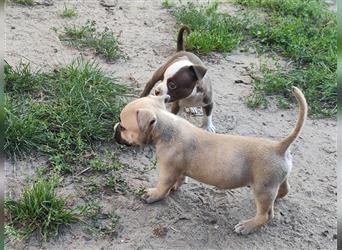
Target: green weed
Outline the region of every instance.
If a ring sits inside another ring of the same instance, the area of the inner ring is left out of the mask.
[[[287,92],[293,84],[302,89],[308,101],[310,114],[321,116],[333,116],[336,112],[336,98],[337,94],[336,73],[336,19],[335,15],[327,10],[326,5],[319,1],[313,0],[304,1],[298,0],[286,0],[282,1],[272,0],[236,0],[237,3],[247,6],[247,10],[240,12],[238,16],[233,17],[226,14],[217,12],[218,2],[213,2],[206,6],[197,7],[191,4],[173,11],[178,22],[189,25],[193,32],[186,37],[186,48],[201,53],[208,53],[212,51],[228,52],[243,42],[249,44],[251,39],[257,40],[257,51],[271,50],[279,53],[292,61],[292,68],[278,68],[274,70],[260,69],[263,74],[262,79],[254,80],[254,92],[247,100],[247,105],[254,108],[267,106],[267,95],[283,95],[286,99],[291,98]],[[280,106],[285,107],[287,100],[282,99]],[[267,15],[263,15],[260,11],[265,11]]]
[[[27,187],[24,189],[21,197],[17,199],[11,198],[7,198],[5,201],[5,208],[8,222],[6,226],[6,234],[18,238],[26,238],[31,235],[36,230],[45,241],[50,235],[57,236],[61,227],[77,222],[78,218],[75,212],[67,207],[65,199],[56,194],[55,189],[57,182],[52,179],[46,180],[40,177],[33,183],[32,187]]]
[[[112,138],[113,126],[125,101],[121,96],[128,90],[125,86],[118,84],[116,80],[105,76],[96,63],[78,60],[71,64],[61,67],[50,73],[31,72],[28,65],[23,64],[16,69],[10,67],[5,72],[5,91],[6,95],[5,110],[6,115],[5,124],[5,152],[7,156],[14,158],[22,156],[35,150],[39,152],[51,156],[50,161],[64,171],[68,171],[68,164],[76,162],[83,162],[85,152],[91,149],[91,142],[96,141],[108,141]],[[25,83],[26,78],[30,80],[31,86]]]
[[[174,6],[173,5],[169,0],[163,0],[162,3],[162,8],[169,9]]]
[[[92,200],[87,203],[77,207],[82,212],[80,212],[84,217],[83,221],[85,224],[89,232],[95,235],[103,236],[112,234],[116,231],[119,224],[120,217],[114,211],[107,213],[102,212],[102,206],[97,202]]]
[[[145,187],[140,187],[138,188],[133,191],[134,195],[137,195],[135,196],[140,197],[144,195],[146,191]]]
[[[69,27],[65,26],[63,33],[59,35],[60,40],[67,42],[73,46],[79,49],[86,47],[93,48],[97,54],[101,55],[108,61],[112,61],[119,58],[123,57],[122,53],[120,52],[118,44],[117,39],[111,31],[107,27],[101,32],[96,31],[96,22],[88,20],[86,24],[82,26],[78,26],[74,25]]]
[[[71,8],[67,8],[67,7],[65,4],[64,7],[63,11],[61,15],[63,17],[72,17],[77,15],[77,14],[76,10]]]
[[[32,6],[34,5],[34,1],[32,0],[12,0],[13,2],[19,4],[28,6]]]
[[[218,4],[215,2],[206,7],[196,7],[192,4],[175,10],[173,13],[179,23],[187,24],[191,28],[192,32],[186,37],[185,42],[186,48],[200,53],[206,54],[213,51],[222,52],[228,52],[235,48],[239,45],[243,38],[242,34],[243,28],[242,20],[227,15],[221,14],[216,12]]]

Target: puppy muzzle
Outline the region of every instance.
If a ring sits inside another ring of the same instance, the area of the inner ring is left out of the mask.
[[[122,139],[121,134],[121,126],[120,128],[119,123],[117,123],[116,125],[115,123],[114,130],[114,137],[117,143],[128,146],[132,146],[131,144],[126,141],[127,140]]]

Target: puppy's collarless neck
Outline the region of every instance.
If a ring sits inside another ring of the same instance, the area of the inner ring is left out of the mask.
[[[157,147],[159,143],[160,144],[164,145],[170,143],[172,143],[179,134],[180,132],[178,127],[174,124],[177,120],[172,120],[167,117],[164,117],[160,116],[157,118],[159,118],[156,126],[152,134],[152,140]]]

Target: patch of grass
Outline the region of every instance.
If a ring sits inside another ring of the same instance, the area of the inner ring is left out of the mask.
[[[324,67],[318,67],[310,63],[308,66],[287,70],[283,68],[279,68],[275,70],[271,70],[265,67],[261,67],[262,78],[254,80],[254,90],[253,99],[265,99],[265,95],[281,95],[286,99],[282,100],[288,102],[288,100],[293,98],[289,91],[293,85],[302,89],[309,104],[311,114],[323,116],[333,116],[337,111],[336,103],[337,95],[337,86],[335,82],[335,72],[331,72],[330,68]],[[255,105],[256,107],[261,105]]]
[[[124,85],[118,84],[117,80],[107,77],[95,63],[82,60],[78,60],[71,64],[47,73],[33,72],[29,69],[29,65],[21,64],[16,70],[8,65],[5,71],[5,91],[6,95],[5,104],[5,142],[4,149],[7,156],[15,159],[35,151],[50,157],[50,161],[55,167],[60,168],[62,172],[69,172],[69,165],[76,162],[88,164],[84,156],[86,152],[91,151],[91,144],[95,141],[107,141],[112,140],[113,126],[125,102],[122,96],[128,90]],[[25,81],[30,81],[30,85]]]
[[[12,2],[19,4],[28,6],[32,6],[34,5],[34,1],[32,0],[12,0]]]
[[[79,49],[86,47],[94,49],[97,54],[101,55],[108,61],[112,61],[117,59],[123,57],[122,53],[120,52],[118,44],[117,39],[107,26],[101,33],[96,30],[96,22],[88,20],[85,25],[81,26],[74,25],[70,26],[65,26],[63,33],[59,35],[60,40],[67,42],[73,46]]]
[[[61,16],[65,18],[66,17],[68,17],[69,18],[77,15],[77,13],[75,9],[69,8],[64,4],[64,8],[62,14],[61,12]]]
[[[108,213],[102,212],[102,207],[97,201],[91,200],[85,204],[77,207],[81,212],[84,217],[83,221],[86,225],[88,230],[91,234],[103,236],[108,235],[115,233],[119,224],[120,217],[113,211]]]
[[[112,175],[108,175],[105,180],[104,186],[110,189],[113,189],[115,193],[116,192],[124,194],[128,193],[127,192],[127,184],[125,180],[120,174],[116,173]]]
[[[283,15],[291,15],[297,17],[306,18],[310,18],[314,22],[321,20],[326,18],[326,15],[331,15],[325,6],[327,6],[323,1],[315,0],[308,0],[304,1],[298,0],[290,0],[292,1],[286,0],[282,1],[274,0],[235,0],[235,2],[248,7],[253,8],[261,8],[266,11],[271,12],[277,12]]]
[[[148,172],[154,169],[156,169],[157,164],[157,160],[156,158],[152,160],[151,159],[151,164],[147,166],[145,166],[143,170],[144,172]]]
[[[254,81],[255,89],[255,95],[259,96],[265,94],[282,94],[286,99],[289,98],[288,91],[292,85],[297,86],[302,89],[310,106],[309,113],[320,116],[331,116],[336,114],[337,109],[336,102],[337,94],[336,73],[335,75],[337,58],[336,55],[337,48],[336,39],[336,18],[334,14],[328,10],[323,2],[314,0],[305,1],[297,0],[275,1],[277,0],[236,0],[236,2],[251,8],[260,8],[268,13],[267,19],[256,19],[249,28],[249,34],[256,39],[262,44],[273,50],[279,52],[290,59],[294,62],[294,66],[289,70],[285,68],[279,68],[273,71],[266,69],[261,69],[263,75],[263,79]],[[284,107],[289,105],[284,105],[284,99],[279,105]]]
[[[173,5],[169,0],[163,0],[162,3],[162,8],[169,9],[174,6]]]
[[[40,177],[33,183],[32,187],[26,187],[23,191],[22,195],[19,199],[7,198],[5,201],[5,206],[8,222],[6,226],[6,234],[18,238],[27,238],[36,230],[45,241],[50,235],[57,236],[61,227],[77,222],[78,218],[75,212],[67,207],[65,198],[63,198],[56,194],[55,190],[57,182],[52,179],[46,180]]]
[[[277,104],[280,109],[288,109],[290,107],[290,103],[285,98],[281,96],[280,95],[277,99]]]
[[[253,39],[258,42],[258,52],[262,48],[275,51],[292,61],[292,68],[279,68],[275,71],[262,69],[263,77],[253,82],[255,92],[246,102],[249,107],[267,106],[267,95],[283,95],[286,99],[291,98],[287,92],[292,85],[298,86],[304,93],[308,101],[310,114],[320,116],[333,116],[336,112],[336,98],[337,94],[336,73],[336,53],[337,49],[336,38],[336,15],[327,10],[326,5],[319,1],[313,0],[304,1],[298,0],[286,0],[282,1],[272,0],[236,0],[237,3],[247,6],[247,11],[241,11],[238,15],[233,17],[226,14],[217,12],[217,1],[205,6],[197,7],[191,4],[173,11],[177,21],[188,25],[194,31],[186,37],[186,48],[201,53],[207,53],[212,51],[227,52],[239,45],[242,41],[246,43]],[[284,100],[279,106],[285,107]],[[267,16],[263,15],[266,11]]]
[[[134,195],[137,195],[135,196],[140,197],[144,195],[146,191],[145,187],[140,187],[138,188],[133,191]]]
[[[178,22],[188,25],[192,31],[185,39],[186,48],[200,53],[206,54],[213,51],[222,52],[228,52],[237,47],[243,39],[242,31],[244,27],[242,22],[243,20],[223,14],[217,13],[218,2],[214,2],[206,6],[197,7],[192,4],[188,4],[187,6],[176,9],[173,13]]]

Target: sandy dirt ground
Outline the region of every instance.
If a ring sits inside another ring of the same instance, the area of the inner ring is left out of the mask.
[[[292,146],[294,165],[290,178],[291,191],[285,198],[276,202],[274,219],[266,226],[255,233],[247,236],[239,236],[232,230],[239,221],[254,216],[255,208],[252,191],[248,188],[235,189],[229,192],[217,189],[191,180],[165,200],[151,205],[145,204],[133,195],[101,194],[99,201],[107,209],[115,208],[121,219],[117,232],[113,236],[101,238],[89,235],[77,224],[63,230],[59,238],[40,244],[34,236],[23,242],[7,241],[6,249],[336,249],[336,243],[336,119],[313,119],[309,118],[300,137]],[[31,7],[8,4],[6,8],[6,60],[13,65],[19,64],[20,60],[29,61],[36,67],[48,70],[62,64],[67,64],[81,54],[88,58],[95,58],[107,73],[114,76],[131,85],[141,89],[156,68],[171,54],[175,51],[175,40],[178,27],[174,19],[166,10],[162,9],[159,1],[112,1],[113,7],[105,7],[95,0],[89,1],[54,1],[52,5],[47,2]],[[252,67],[268,60],[268,56],[259,57],[253,50],[242,52],[238,50],[226,55],[215,53],[203,59],[208,69],[215,93],[213,121],[219,133],[259,136],[278,139],[287,135],[294,125],[296,117],[296,106],[289,110],[278,110],[274,104],[264,110],[252,110],[246,106],[245,99],[251,92],[249,73]],[[82,52],[61,43],[52,28],[61,29],[63,25],[70,23],[84,24],[87,19],[96,20],[99,29],[109,26],[119,37],[120,48],[129,56],[128,60],[121,59],[115,63],[109,64],[88,50]],[[142,171],[154,157],[154,149],[149,147],[124,148],[120,159],[132,166],[125,171],[124,176],[129,186],[135,188],[140,186],[151,187],[158,181],[158,168],[147,172]],[[34,166],[44,165],[44,159],[31,158],[14,163],[6,162],[6,174],[7,192],[19,193],[24,177],[32,175]],[[59,15],[63,8],[64,3],[77,9],[79,16],[69,19],[62,19]],[[77,191],[74,184],[67,182],[59,192],[73,196]],[[196,125],[200,125],[200,117],[184,116]],[[155,232],[164,228],[165,233],[161,235]],[[237,10],[226,4],[228,10]],[[110,147],[114,149],[118,146],[114,143]],[[234,83],[240,79],[244,83]]]

